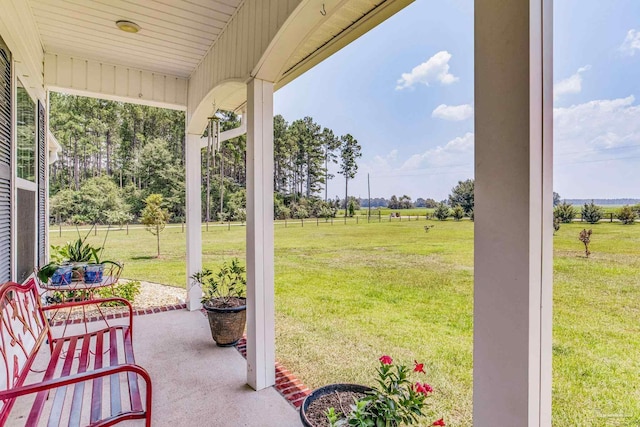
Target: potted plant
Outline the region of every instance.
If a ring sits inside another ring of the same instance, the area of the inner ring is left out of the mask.
[[[246,322],[246,270],[236,257],[229,262],[224,262],[222,267],[215,273],[207,268],[191,276],[192,280],[200,285],[203,291],[202,304],[207,313],[212,336],[217,345],[222,347],[233,346],[243,336]]]
[[[91,230],[83,237],[79,236],[75,241],[67,243],[61,246],[51,246],[51,255],[52,261],[39,269],[37,276],[44,284],[50,280],[53,285],[64,285],[69,284],[74,281],[93,284],[102,281],[103,273],[105,264],[112,264],[118,268],[122,268],[120,264],[114,261],[102,260],[101,256],[104,250],[104,241],[101,247],[95,247],[86,242],[86,240]]]
[[[409,374],[424,374],[424,364],[414,361],[413,370],[405,365],[394,365],[391,357],[384,355],[379,360],[377,384],[375,388],[351,384],[333,384],[316,389],[306,397],[300,409],[300,416],[304,427],[341,427],[346,426],[373,427],[394,427],[418,423],[426,415],[427,398],[434,392],[430,384],[410,381]],[[431,423],[432,426],[445,426],[444,420],[441,418]]]

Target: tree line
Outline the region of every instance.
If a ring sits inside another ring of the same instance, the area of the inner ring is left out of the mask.
[[[183,112],[64,94],[51,93],[50,128],[62,147],[59,158],[50,168],[50,210],[53,221],[69,223],[121,223],[140,220],[147,197],[153,194],[162,195],[162,204],[173,221],[183,221],[185,213],[185,118]],[[276,216],[335,215],[340,207],[355,209],[357,202],[348,196],[348,184],[357,174],[361,146],[351,134],[337,136],[331,129],[321,126],[309,116],[289,123],[279,114],[274,119],[274,200]],[[246,201],[246,139],[244,135],[221,143],[212,153],[204,149],[202,159],[203,181],[203,215],[210,211],[212,220],[244,220]],[[327,183],[336,177],[329,172],[336,169],[344,181],[345,199],[329,200],[327,192]],[[221,131],[238,127],[241,119],[233,112],[219,112]]]

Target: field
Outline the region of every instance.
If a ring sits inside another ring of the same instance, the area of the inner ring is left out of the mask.
[[[471,222],[407,220],[389,222],[388,217],[380,223],[337,219],[332,224],[314,220],[279,222],[276,226],[276,282],[277,358],[311,387],[339,381],[371,383],[373,369],[380,354],[388,354],[403,362],[425,361],[429,380],[436,391],[433,401],[434,412],[452,426],[471,426],[472,373],[473,226]],[[640,294],[640,225],[594,224],[590,259],[584,257],[583,246],[576,238],[583,224],[563,225],[555,237],[553,417],[555,426],[590,426],[599,425],[636,426],[640,424]],[[125,276],[180,286],[185,286],[185,237],[179,224],[163,231],[161,259],[155,259],[155,237],[141,229],[110,231],[105,256],[125,261]],[[244,226],[211,226],[203,234],[203,265],[213,267],[232,256],[244,256]],[[51,243],[58,244],[75,237],[75,230],[52,228]],[[104,229],[91,236],[92,243],[103,243]],[[427,233],[423,228],[426,223],[436,225]]]

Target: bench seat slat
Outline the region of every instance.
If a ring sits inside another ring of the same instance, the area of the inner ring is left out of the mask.
[[[56,389],[55,395],[49,417],[48,427],[56,427],[60,425],[60,421],[62,414],[63,405],[67,390],[67,386],[63,387],[60,387]],[[61,374],[62,377],[69,376],[71,372],[72,363],[75,356],[75,349],[78,341],[77,337],[73,337],[68,342],[68,346],[66,352],[62,357],[64,358],[64,362]]]
[[[49,391],[40,391],[37,395],[26,423],[27,426],[33,426],[37,425],[39,419],[45,404]],[[53,349],[49,363],[43,378],[45,381],[53,378],[58,359],[59,358],[64,343],[61,341],[56,343]]]
[[[133,373],[128,373],[129,393],[130,397],[131,409],[133,411],[142,411],[142,403],[140,391],[138,383],[138,376]],[[123,331],[125,361],[127,363],[135,364],[132,341],[131,332],[129,329]]]
[[[122,412],[120,386],[120,377],[118,373],[110,376],[110,395],[111,399],[110,403],[111,411],[111,416],[114,416]],[[109,328],[110,342],[110,362],[111,366],[118,366],[118,345],[117,347],[118,339],[116,328]]]
[[[81,382],[74,385],[74,392],[70,410],[69,427],[80,427],[80,420],[85,382]],[[79,360],[79,364],[78,373],[82,373],[86,371],[87,365],[88,363],[90,339],[83,339]]]
[[[91,407],[91,413],[90,420],[92,424],[100,420],[102,412],[102,378],[97,378],[93,380],[92,386]],[[97,332],[96,337],[96,345],[94,366],[94,370],[102,368],[103,342],[104,331],[102,330]]]

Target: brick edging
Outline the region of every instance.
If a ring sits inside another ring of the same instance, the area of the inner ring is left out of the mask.
[[[310,394],[311,392],[296,376],[278,362],[275,363],[276,377],[275,389],[292,405],[296,408],[299,408],[302,404],[306,396]],[[242,337],[235,346],[239,353],[246,359],[246,336]]]
[[[95,315],[91,317],[84,317],[73,319],[60,320],[53,322],[50,321],[50,327],[60,326],[74,324],[78,324],[88,322],[92,322],[129,317],[129,313],[127,310],[126,312],[114,313],[103,315]],[[186,309],[186,303],[182,304],[178,304],[161,306],[151,307],[140,309],[133,309],[133,315],[136,316],[177,310]]]

